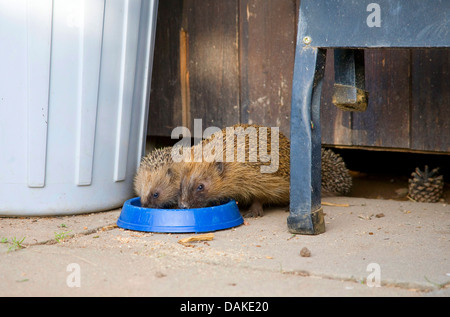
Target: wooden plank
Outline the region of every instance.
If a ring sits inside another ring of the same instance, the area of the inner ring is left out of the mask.
[[[239,8],[240,22],[240,61],[241,83],[241,121],[246,122],[280,127],[280,131],[289,136],[290,109],[294,58],[295,54],[295,44],[297,7],[295,0],[242,0]]]
[[[189,65],[190,114],[191,126],[196,118],[202,119],[203,128],[211,126],[223,127],[232,125],[239,122],[239,77],[238,32],[237,22],[238,12],[238,0],[229,1],[217,0],[203,1],[185,0],[183,9],[187,23],[182,25],[188,33],[189,45]]]
[[[375,50],[366,50],[365,55],[366,88],[369,92],[369,102],[368,109],[364,112],[356,112],[352,113],[352,144],[357,145],[386,147],[409,148],[410,104],[410,54],[409,50],[403,49],[398,50],[376,49]]]
[[[182,125],[182,121],[180,71],[180,32],[182,20],[183,0],[165,0],[159,2],[158,11],[154,55],[151,88],[149,111],[147,135],[162,136],[170,136],[173,128]]]
[[[428,50],[421,50],[413,51],[412,56],[412,118],[411,149],[450,152],[450,84],[449,80],[450,70],[450,50],[426,49]]]
[[[249,93],[249,70],[248,63],[249,47],[249,21],[248,17],[247,8],[249,4],[248,0],[239,1],[239,53],[240,61],[239,59],[240,83],[240,123],[249,123],[249,106],[250,102]]]
[[[188,63],[189,59],[188,34],[183,28],[180,31],[180,72],[181,94],[182,120],[182,125],[190,129],[190,93],[189,78]]]

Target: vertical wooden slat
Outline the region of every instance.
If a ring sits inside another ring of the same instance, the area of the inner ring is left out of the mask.
[[[189,56],[189,44],[188,33],[184,29],[180,29],[180,76],[181,96],[182,118],[182,126],[186,127],[190,129],[191,118],[190,117],[190,97],[189,74],[188,66]]]
[[[170,136],[173,128],[182,125],[182,109],[180,75],[180,35],[183,7],[183,0],[165,0],[160,2],[159,0],[155,44],[154,61],[152,76],[151,95],[149,109],[148,128],[147,135]]]
[[[366,112],[356,112],[352,113],[352,144],[368,146],[405,148],[409,148],[409,133],[410,119],[409,115],[410,97],[410,55],[409,50],[403,50],[374,49],[365,51],[366,79],[366,89],[369,93],[369,104]]]
[[[450,50],[426,49],[428,50],[417,50],[412,52],[412,106],[411,113],[412,117],[411,134],[411,148],[419,150],[450,152],[450,84],[449,80],[450,72]]]
[[[289,136],[289,120],[295,47],[296,25],[296,0],[272,0],[266,1],[242,0],[239,7],[241,40],[240,46],[241,96],[241,116],[244,122],[254,123],[280,127],[280,131]]]
[[[237,9],[238,0],[213,0],[200,2],[185,0],[183,9],[186,16],[187,25],[183,26],[188,33],[189,39],[189,75],[191,124],[195,118],[203,118],[203,127],[216,126],[221,128],[239,122],[239,75],[238,32],[237,21],[238,13]]]
[[[103,20],[104,0],[85,0],[80,3],[82,7],[80,11],[82,15],[82,21],[79,31],[79,55],[80,61],[78,69],[78,89],[79,89],[77,106],[78,110],[77,144],[76,159],[76,170],[75,181],[77,185],[90,185],[92,181],[92,175],[97,111],[100,68],[101,47],[103,28]]]
[[[27,139],[28,153],[28,187],[45,187],[45,182],[47,147],[48,116],[50,77],[51,32],[52,26],[52,0],[28,0],[27,5],[27,91],[28,115],[28,135]]]
[[[249,0],[239,0],[239,10],[238,14],[239,20],[239,64],[240,92],[240,123],[249,123],[249,106],[250,102],[249,89],[249,69],[248,65],[249,47],[249,13],[247,9],[249,5]]]

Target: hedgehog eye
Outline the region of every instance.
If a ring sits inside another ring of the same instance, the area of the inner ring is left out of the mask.
[[[197,188],[197,191],[203,191],[204,189],[204,185],[203,184],[199,184]]]
[[[153,199],[154,197],[155,199],[159,197],[159,193],[157,192],[156,191],[153,195]]]

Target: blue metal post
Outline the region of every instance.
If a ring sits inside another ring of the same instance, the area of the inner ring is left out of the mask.
[[[325,226],[321,204],[321,142],[320,119],[320,102],[322,83],[325,68],[326,50],[309,46],[303,43],[297,43],[294,70],[291,112],[291,141],[290,164],[290,214],[287,220],[289,232],[303,234],[319,234],[325,232]]]

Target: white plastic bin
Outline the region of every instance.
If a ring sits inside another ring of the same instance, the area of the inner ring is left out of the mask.
[[[134,194],[132,183],[141,157],[144,152],[158,1],[148,0],[0,0],[0,215],[9,216],[65,215],[106,210],[119,207]]]

